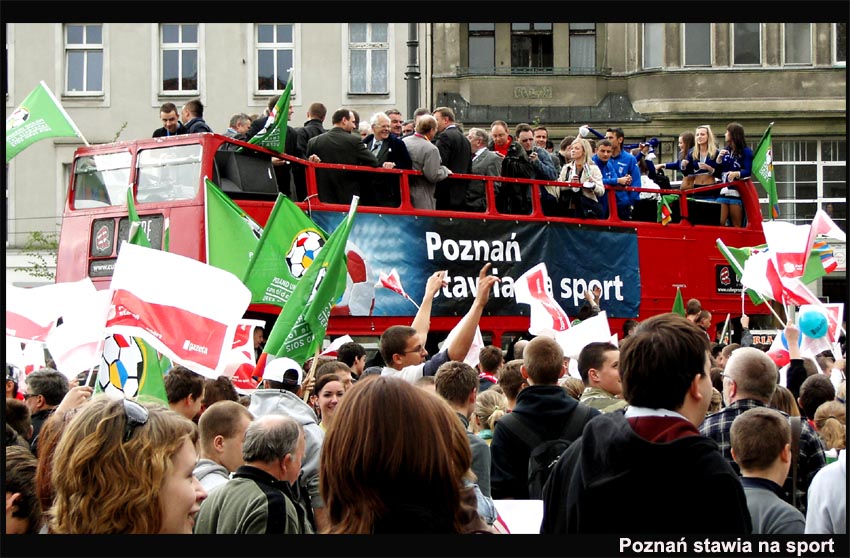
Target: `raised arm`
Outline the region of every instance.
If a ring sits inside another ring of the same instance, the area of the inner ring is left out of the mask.
[[[479,275],[476,297],[470,309],[462,319],[458,332],[447,350],[449,360],[463,360],[470,348],[475,336],[475,332],[493,286],[500,279],[488,274],[492,263],[487,263],[482,268]]]
[[[417,332],[423,345],[425,345],[430,327],[430,317],[433,299],[438,291],[445,283],[446,270],[434,272],[426,282],[425,293],[418,311],[411,325]]]

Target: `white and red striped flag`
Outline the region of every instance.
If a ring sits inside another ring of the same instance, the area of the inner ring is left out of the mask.
[[[254,330],[258,327],[265,328],[265,320],[242,319],[236,328],[231,349],[224,358],[226,362],[223,375],[228,376],[239,394],[252,394],[256,389],[257,382],[253,378],[256,365],[256,354],[254,350],[253,339]]]
[[[106,324],[107,333],[119,333],[142,338],[173,361],[213,380],[223,374],[226,363],[224,357],[231,348],[237,327],[250,301],[250,292],[234,274],[179,255],[134,245],[123,242],[111,283],[112,305]]]
[[[530,269],[518,278],[514,284],[515,301],[530,305],[530,318],[529,333],[533,335],[545,335],[557,339],[559,333],[566,331],[570,328],[570,321],[566,313],[551,294],[551,283],[545,263],[540,263]]]
[[[382,272],[380,273],[378,282],[376,283],[376,287],[382,287],[387,288],[401,295],[412,303],[419,309],[419,306],[405,291],[403,287],[397,270],[394,267],[389,274]]]
[[[36,341],[45,342],[48,335],[64,312],[69,302],[94,291],[95,288],[90,278],[79,281],[50,284],[32,288],[21,288],[6,284],[6,336],[26,341]]]

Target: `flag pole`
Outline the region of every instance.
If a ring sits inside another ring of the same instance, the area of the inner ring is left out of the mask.
[[[321,346],[319,345],[316,350],[314,355],[311,361],[310,369],[308,373],[305,377],[303,383],[306,384],[307,380],[314,377],[317,367],[319,357],[321,349]],[[306,403],[309,399],[310,393],[310,389],[305,389],[303,396],[303,401]]]
[[[725,343],[725,338],[726,338],[729,326],[731,315],[730,313],[727,313],[727,316],[725,320],[723,328],[721,332],[720,341],[721,343]]]
[[[90,146],[89,142],[86,139],[73,120],[61,104],[47,85],[42,79],[40,83],[44,88],[47,93],[60,111],[74,129],[78,136],[82,139],[86,146]]]

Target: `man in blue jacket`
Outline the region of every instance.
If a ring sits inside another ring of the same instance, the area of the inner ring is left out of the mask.
[[[641,174],[636,158],[622,148],[625,136],[622,128],[609,128],[606,133],[605,138],[612,143],[612,153],[609,163],[617,177],[617,185],[637,188],[641,187]],[[639,192],[631,191],[618,191],[616,195],[618,215],[621,220],[631,220],[631,214],[632,206],[639,200]]]

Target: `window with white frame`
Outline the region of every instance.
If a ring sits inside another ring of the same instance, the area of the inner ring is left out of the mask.
[[[711,23],[685,23],[682,27],[684,38],[683,42],[684,46],[684,66],[711,66]]]
[[[658,68],[662,67],[664,50],[664,30],[665,24],[661,23],[647,23],[643,25],[643,68],[647,69],[652,68]]]
[[[733,61],[734,65],[756,65],[761,64],[761,24],[757,23],[733,23]]]
[[[596,68],[596,23],[569,23],[569,46],[570,68],[580,70],[590,70]]]
[[[257,92],[262,93],[280,92],[284,90],[290,75],[289,71],[294,65],[294,24],[256,24],[256,65],[257,71],[256,84]]]
[[[196,94],[199,90],[199,24],[162,24],[160,28],[161,62],[161,75],[162,91],[169,93]]]
[[[387,94],[389,90],[388,82],[389,56],[389,23],[353,23],[348,25],[349,73],[349,94]]]
[[[103,93],[103,71],[104,51],[102,33],[104,27],[100,24],[66,24],[64,28],[65,50],[65,95],[99,95]]]
[[[787,65],[811,65],[812,61],[812,23],[784,23],[784,63]]]
[[[487,70],[492,71],[495,66],[495,23],[468,23],[468,65],[470,69]]]
[[[817,209],[824,209],[841,229],[846,231],[847,223],[846,207],[847,203],[846,141],[843,137],[819,140],[810,139],[796,140],[774,140],[772,145],[774,170],[779,201],[780,219],[802,224],[810,223]],[[767,206],[767,197],[761,200],[763,215],[768,215]],[[760,195],[764,195],[764,191],[759,187]]]
[[[847,22],[833,24],[833,60],[836,65],[846,65],[847,45]]]

